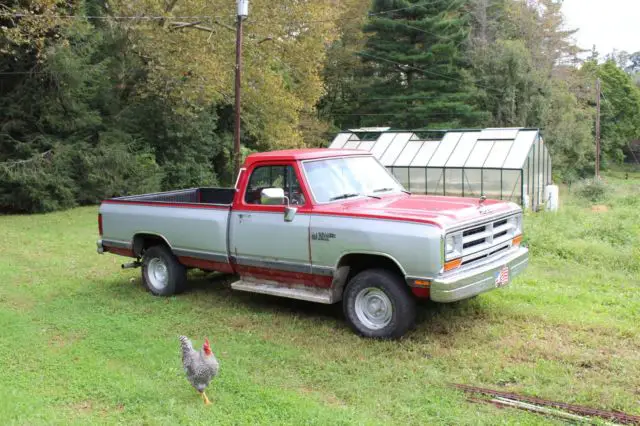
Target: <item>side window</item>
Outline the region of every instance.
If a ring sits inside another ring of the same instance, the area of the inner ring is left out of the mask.
[[[292,166],[261,166],[255,168],[249,180],[245,196],[245,202],[249,204],[261,204],[261,191],[266,188],[282,188],[285,194],[293,205],[303,205],[305,201],[298,179]]]

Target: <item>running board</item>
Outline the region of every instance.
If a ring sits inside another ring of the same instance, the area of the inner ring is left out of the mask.
[[[315,288],[303,286],[298,286],[290,287],[274,283],[264,282],[256,282],[243,280],[239,280],[231,284],[231,288],[235,290],[250,292],[283,297],[314,302],[318,303],[329,304],[334,304],[331,289],[321,288]]]

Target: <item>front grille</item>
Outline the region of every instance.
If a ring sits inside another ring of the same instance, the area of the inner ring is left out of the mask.
[[[476,225],[463,231],[462,236],[463,249],[462,252],[462,265],[467,265],[497,255],[502,252],[508,250],[512,244],[512,240],[516,235],[516,226],[506,218],[502,218],[480,225]]]

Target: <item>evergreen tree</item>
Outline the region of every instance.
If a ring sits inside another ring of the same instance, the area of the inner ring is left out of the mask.
[[[389,125],[393,127],[410,129],[469,126],[476,125],[484,116],[473,107],[474,88],[466,70],[469,64],[463,52],[464,44],[468,40],[470,28],[468,14],[463,10],[468,0],[435,0],[428,2],[420,0],[375,0],[369,21],[363,29],[369,36],[363,51],[359,52],[364,65],[357,83],[359,98],[353,107],[353,113],[360,116],[360,125]]]

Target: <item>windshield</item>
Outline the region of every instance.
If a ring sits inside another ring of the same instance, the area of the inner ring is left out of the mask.
[[[374,157],[368,156],[350,157],[304,162],[303,166],[315,201],[321,203],[361,196],[376,196],[386,193],[404,191],[404,189]]]

